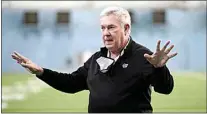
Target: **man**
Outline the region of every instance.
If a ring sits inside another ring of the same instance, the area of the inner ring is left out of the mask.
[[[102,47],[99,51],[94,54],[85,62],[83,66],[79,68],[75,71],[70,74],[64,73],[60,73],[53,71],[49,69],[43,68],[37,65],[27,58],[15,52],[12,55],[13,59],[17,60],[18,63],[34,74],[40,79],[48,84],[54,88],[63,92],[70,93],[75,93],[84,90],[90,90],[89,98],[88,113],[95,112],[110,112],[110,113],[114,112],[118,113],[123,112],[127,113],[132,112],[138,113],[141,112],[152,112],[153,110],[151,104],[151,87],[153,86],[155,91],[164,94],[170,94],[173,89],[174,85],[173,77],[166,66],[166,62],[171,58],[177,55],[177,53],[169,54],[173,47],[173,45],[166,49],[170,42],[167,42],[161,50],[160,47],[160,41],[158,41],[157,46],[156,52],[152,53],[149,49],[137,43],[130,37],[131,27],[131,20],[128,11],[122,8],[118,7],[110,7],[103,10],[100,16],[101,29],[102,33],[102,37],[105,47]]]

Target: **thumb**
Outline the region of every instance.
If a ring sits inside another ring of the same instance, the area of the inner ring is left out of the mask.
[[[152,58],[149,54],[145,53],[144,56],[146,59],[151,59]]]

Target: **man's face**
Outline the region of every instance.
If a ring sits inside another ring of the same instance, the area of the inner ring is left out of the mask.
[[[100,22],[101,22],[101,26],[102,36],[103,42],[107,49],[109,49],[111,51],[119,51],[120,48],[121,50],[124,40],[124,30],[121,26],[119,19],[114,15],[108,15],[110,16],[105,16],[101,17]]]

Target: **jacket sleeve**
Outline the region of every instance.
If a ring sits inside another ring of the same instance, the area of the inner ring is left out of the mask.
[[[160,68],[154,68],[154,72],[150,75],[150,82],[156,92],[166,94],[170,94],[172,91],[174,87],[174,81],[172,75],[170,73],[169,68],[168,70],[167,66],[164,66]]]
[[[88,89],[87,85],[86,80],[88,73],[89,65],[92,57],[81,67],[80,67],[75,71],[70,74],[71,73],[62,73],[50,70],[51,69],[44,68],[44,73],[42,75],[38,76],[36,75],[39,79],[43,81],[52,87],[60,91],[68,93],[75,93],[83,90],[87,90]]]
[[[158,68],[156,68],[151,64],[143,57],[141,62],[139,62],[143,65],[142,67],[142,69],[143,67],[142,72],[147,83],[153,86],[155,92],[161,93],[164,94],[170,94],[172,91],[174,87],[174,81],[172,76],[169,70],[166,65],[162,67]],[[153,53],[150,51],[145,49],[141,51],[142,56],[145,54],[143,53],[147,53],[151,55]]]

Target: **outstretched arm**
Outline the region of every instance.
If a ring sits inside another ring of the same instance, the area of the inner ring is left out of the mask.
[[[82,66],[76,71],[70,74],[68,73],[62,73],[50,70],[51,69],[42,68],[44,69],[44,73],[41,75],[36,75],[38,78],[45,82],[49,85],[58,90],[63,91],[61,92],[71,93],[75,93],[83,90],[87,90],[86,77],[87,79],[87,68],[84,66]]]
[[[83,90],[87,89],[86,79],[87,77],[88,65],[90,61],[89,59],[82,67],[81,67],[76,71],[70,74],[68,73],[61,73],[54,71],[53,71],[49,69],[43,68],[37,65],[27,58],[16,52],[15,52],[11,55],[12,57],[12,58],[16,60],[20,65],[26,69],[31,73],[34,74],[40,79],[49,85],[58,90],[69,93],[74,93]]]

